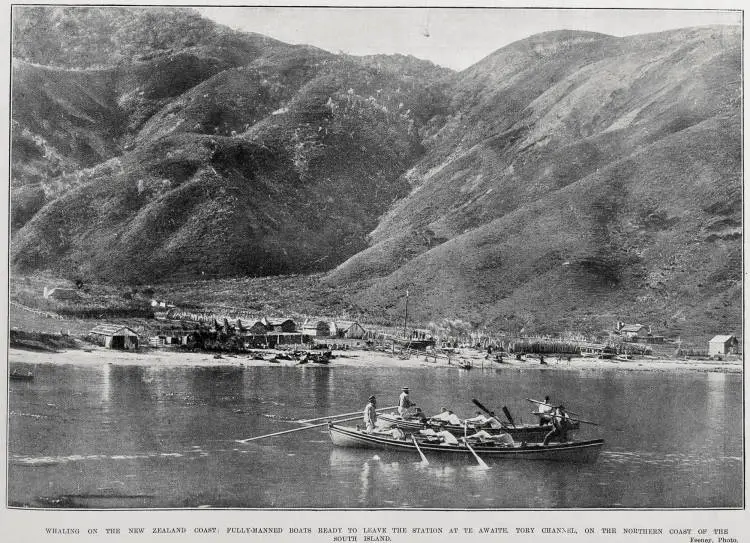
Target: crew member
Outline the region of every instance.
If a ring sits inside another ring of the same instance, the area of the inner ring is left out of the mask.
[[[375,429],[377,415],[376,410],[376,399],[374,395],[373,395],[368,398],[368,402],[365,408],[364,413],[364,422],[366,426],[366,433],[372,433]]]
[[[409,394],[409,387],[403,387],[401,393],[399,397],[398,406],[398,412],[401,417],[406,417],[409,412],[410,407],[414,406],[410,399]]]
[[[444,407],[443,407],[438,415],[431,417],[431,420],[437,422],[438,424],[442,424],[461,425],[462,423],[460,419],[450,410]]]
[[[553,409],[552,405],[550,405],[550,396],[545,396],[544,403],[539,405],[538,409],[539,417],[539,426],[543,426],[551,421],[551,417],[550,414],[552,413]]]
[[[548,445],[553,438],[558,438],[555,440],[562,443],[567,441],[567,433],[569,420],[569,416],[565,410],[563,405],[559,405],[552,413],[552,422],[553,428],[545,437],[542,445]]]

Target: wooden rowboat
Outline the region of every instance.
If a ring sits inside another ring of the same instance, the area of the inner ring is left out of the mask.
[[[457,436],[464,436],[464,426],[447,424],[443,425],[428,421],[425,426],[419,419],[409,418],[403,418],[394,413],[379,413],[377,418],[393,427],[396,427],[408,432],[415,432],[425,428],[430,428],[434,430],[446,430]],[[491,434],[495,434],[503,432],[511,435],[515,441],[539,442],[543,441],[544,437],[552,430],[552,425],[548,423],[543,425],[525,424],[518,424],[514,426],[507,425],[500,429],[494,429],[485,427],[477,428],[469,426],[470,431],[477,429],[481,429],[486,431]],[[569,422],[568,431],[579,429],[580,425],[576,422]]]
[[[31,381],[34,379],[34,375],[30,372],[24,373],[20,373],[14,370],[9,375],[9,380],[24,381]]]
[[[416,440],[398,439],[384,434],[370,434],[354,428],[339,426],[329,423],[328,427],[331,440],[335,446],[353,448],[388,450],[408,452],[416,456],[421,452],[426,455],[439,454],[444,457],[462,457],[473,456],[472,450],[463,443],[453,444],[441,443],[413,435]],[[604,439],[577,442],[553,443],[548,445],[517,443],[507,445],[479,443],[471,447],[477,455],[484,459],[501,459],[546,460],[582,463],[595,462],[604,444]]]

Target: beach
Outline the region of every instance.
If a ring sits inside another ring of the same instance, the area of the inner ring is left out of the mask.
[[[510,354],[501,364],[485,357],[485,353],[472,349],[462,349],[452,358],[450,365],[443,359],[424,354],[413,354],[406,360],[381,351],[353,350],[333,351],[334,357],[326,367],[419,368],[456,371],[470,371],[457,368],[457,362],[466,361],[471,363],[473,371],[505,369],[551,371],[612,371],[692,372],[741,373],[743,368],[742,360],[717,360],[635,358],[631,361],[606,360],[577,357],[568,358],[545,357],[545,365],[535,358],[520,361]],[[182,351],[174,349],[144,349],[137,351],[124,351],[95,347],[82,350],[73,349],[58,352],[9,348],[8,355],[9,366],[20,364],[59,364],[92,365],[106,364],[150,366],[295,366],[299,363],[294,360],[274,362],[254,359],[252,354],[244,353],[237,354]],[[259,352],[269,356],[283,351],[264,350]],[[304,366],[315,367],[320,364],[310,363]]]

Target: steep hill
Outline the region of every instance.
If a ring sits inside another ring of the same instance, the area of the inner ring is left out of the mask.
[[[710,320],[712,330],[737,329],[741,321],[740,282],[741,226],[740,33],[734,28],[700,28],[620,39],[588,33],[558,32],[535,36],[504,48],[459,75],[448,120],[428,144],[430,151],[406,175],[413,190],[384,216],[371,236],[371,246],[329,273],[329,285],[361,283],[366,290],[360,302],[395,315],[403,311],[402,293],[409,287],[415,318],[426,320],[455,315],[471,316],[475,322],[530,329],[595,328],[619,318],[656,321],[673,329],[701,329]]]
[[[210,22],[188,9],[15,7],[12,112],[12,267],[17,272],[44,270],[57,275],[117,283],[148,283],[198,278],[328,271],[321,288],[352,292],[362,314],[401,317],[403,291],[410,290],[410,315],[422,321],[453,317],[515,330],[598,329],[616,320],[642,321],[675,334],[696,335],[739,330],[741,319],[742,192],[741,187],[741,28],[702,27],[624,38],[567,30],[539,34],[506,46],[459,74],[404,54],[352,57],[233,31]]]
[[[399,177],[423,153],[419,128],[441,102],[431,83],[449,72],[424,62],[386,63],[333,55],[307,46],[296,47],[270,42],[266,48],[248,53],[241,64],[238,49],[204,52],[197,46],[129,64],[86,70],[42,67],[18,61],[15,71],[14,120],[18,128],[18,152],[14,153],[14,210],[13,265],[20,271],[47,269],[64,275],[119,282],[148,282],[183,277],[289,273],[328,269],[366,247],[366,235],[391,203],[406,194],[407,184]],[[49,158],[65,157],[60,166]],[[22,136],[32,143],[23,147]]]

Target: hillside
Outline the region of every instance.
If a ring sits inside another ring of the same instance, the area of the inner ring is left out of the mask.
[[[367,234],[392,202],[405,195],[408,187],[399,177],[423,152],[419,132],[424,120],[432,117],[431,102],[441,107],[430,84],[448,72],[424,61],[386,62],[337,56],[306,46],[290,46],[269,40],[263,48],[246,51],[239,45],[218,50],[194,45],[182,51],[169,50],[146,60],[89,69],[46,67],[18,61],[14,68],[14,121],[18,135],[13,160],[14,172],[13,265],[20,272],[43,269],[66,276],[116,282],[149,282],[179,278],[292,273],[329,269],[365,247]]]
[[[500,50],[459,75],[448,120],[430,144],[430,151],[406,175],[413,190],[389,210],[371,236],[371,247],[348,260],[328,275],[328,285],[360,283],[365,290],[360,303],[397,316],[403,311],[402,293],[409,288],[414,319],[429,320],[454,315],[515,330],[596,329],[618,319],[646,321],[672,331],[740,330],[741,213],[740,44],[738,28],[702,28],[626,38],[567,32],[538,35]]]
[[[320,292],[347,291],[349,311],[383,319],[403,316],[403,291],[410,290],[410,313],[417,322],[455,318],[516,331],[596,330],[618,320],[645,322],[671,334],[699,335],[740,330],[742,221],[741,152],[741,28],[703,27],[621,38],[571,30],[547,32],[507,45],[459,74],[406,55],[346,56],[229,30],[184,9],[18,7],[13,36],[11,262],[15,274],[44,271],[58,276],[117,284],[143,284],[213,278],[325,272]]]

